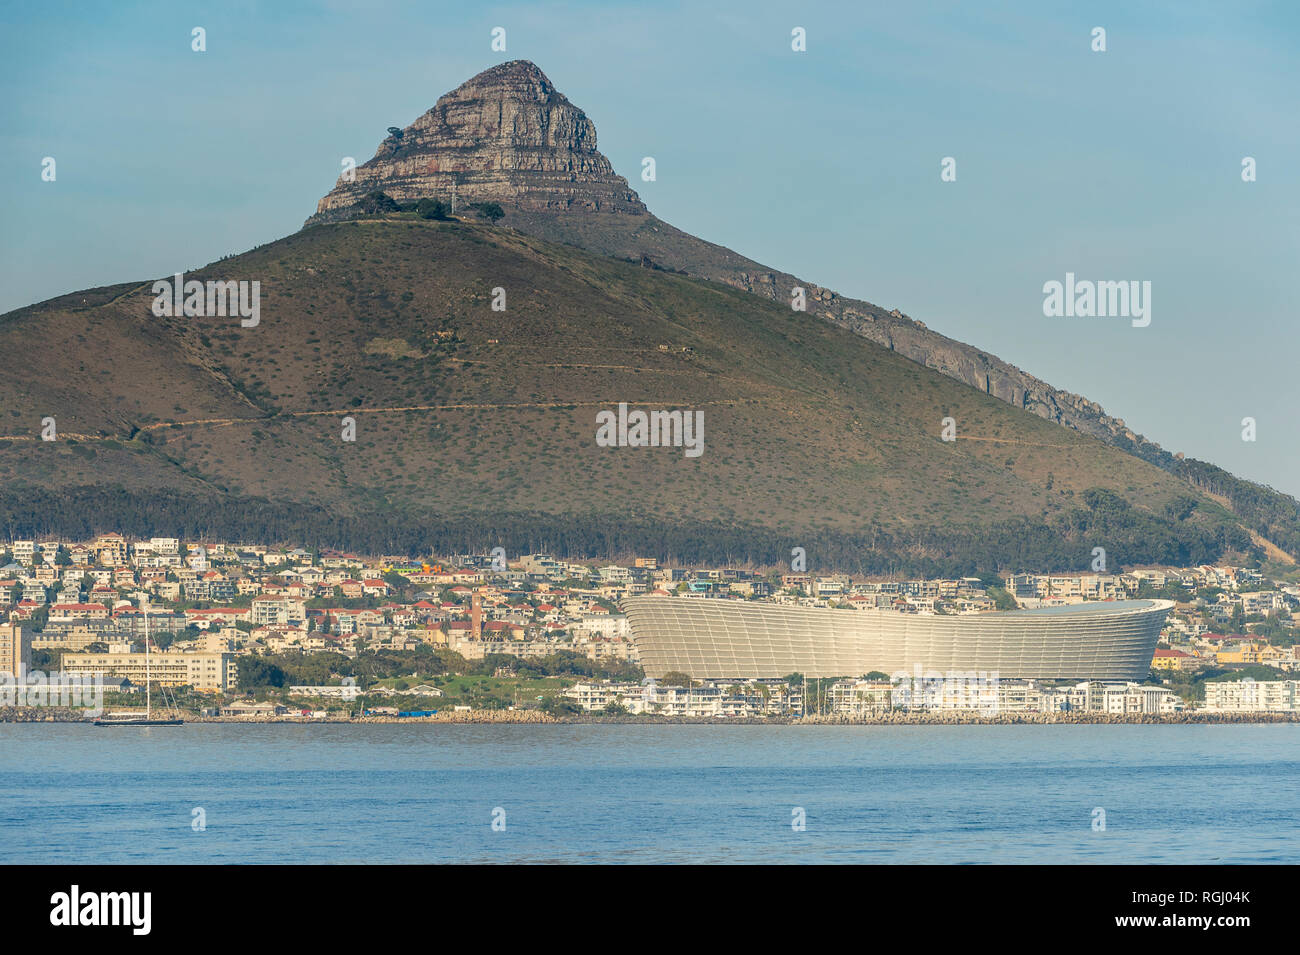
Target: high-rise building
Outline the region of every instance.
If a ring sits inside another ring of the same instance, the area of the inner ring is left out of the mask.
[[[16,678],[26,671],[30,666],[31,638],[30,632],[17,623],[0,624],[0,673],[12,674]]]

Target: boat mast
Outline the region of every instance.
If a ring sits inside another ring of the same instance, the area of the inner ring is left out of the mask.
[[[151,719],[151,690],[149,644],[148,610],[146,599],[142,593],[141,602],[141,607],[144,617],[144,634],[146,665],[146,720]]]

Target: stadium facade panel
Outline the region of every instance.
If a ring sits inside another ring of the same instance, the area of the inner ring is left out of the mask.
[[[1160,631],[1173,602],[1160,600],[1097,602],[1041,609],[957,615],[941,615],[799,607],[726,599],[649,596],[628,597],[622,604],[647,676],[658,679],[671,672],[683,672],[696,679],[774,679],[798,672],[810,677],[858,677],[877,670],[889,675],[921,671],[996,673],[1000,679],[1139,680],[1147,678]]]

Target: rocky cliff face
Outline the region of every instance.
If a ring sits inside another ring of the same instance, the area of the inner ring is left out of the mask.
[[[1036,415],[1093,436],[1167,468],[1174,458],[1084,397],[1059,390],[991,354],[936,333],[901,312],[849,298],[690,235],[654,217],[597,148],[595,126],[529,61],[511,61],[484,71],[450,93],[407,128],[384,139],[373,159],[355,169],[355,182],[342,179],[321,201],[308,226],[366,214],[362,198],[377,190],[402,203],[430,196],[450,202],[454,181],[458,206],[487,201],[499,202],[507,213],[504,223],[527,234],[733,286],[787,304],[794,286],[806,289],[808,316],[840,325],[917,362]]]
[[[318,203],[317,214],[307,224],[345,217],[336,215],[377,189],[401,203],[428,197],[451,201],[454,183],[457,205],[494,201],[508,211],[563,213],[575,211],[643,215],[648,210],[597,148],[596,129],[585,114],[554,88],[542,71],[528,61],[511,61],[486,70],[439,99],[435,106],[402,131],[390,133],[372,159],[356,169],[354,182],[340,178],[334,189]]]
[[[743,272],[720,280],[774,299],[789,301],[791,288],[797,285],[806,289],[808,312],[847,328],[910,359],[1015,406],[1052,421],[1093,436],[1164,467],[1173,457],[1156,444],[1130,430],[1123,420],[1106,415],[1100,405],[1084,397],[1056,388],[995,356],[932,331],[896,309],[888,311],[859,300],[845,298],[832,291],[780,272]]]

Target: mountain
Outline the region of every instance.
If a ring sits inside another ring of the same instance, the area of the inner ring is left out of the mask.
[[[597,149],[594,125],[531,64],[516,62],[489,69],[446,96],[325,197],[305,230],[184,276],[200,282],[260,282],[260,320],[157,314],[152,280],[78,292],[0,316],[0,351],[23,356],[24,373],[0,381],[0,533],[81,535],[110,527],[133,533],[291,540],[388,552],[489,547],[612,556],[638,551],[670,559],[778,563],[803,546],[811,567],[928,572],[1088,568],[1097,546],[1116,564],[1203,562],[1229,551],[1259,551],[1300,524],[1264,494],[1245,516],[1220,481],[1208,492],[1128,451],[1036,404],[1009,373],[974,389],[953,371],[997,362],[906,319],[812,286],[809,312],[791,311],[784,287],[794,280],[655,220]],[[604,447],[596,441],[602,413],[617,413],[621,402],[636,410],[702,414],[703,446],[697,457],[686,447]],[[453,174],[459,219],[423,219],[409,206],[426,197],[450,200]],[[471,207],[498,202],[506,214],[500,225],[476,220]],[[38,440],[45,418],[55,419],[59,439]],[[940,434],[948,417],[956,424],[955,442]]]
[[[429,196],[451,203],[454,189],[461,203],[496,202],[509,212],[504,221],[518,231],[602,254],[724,284],[785,304],[796,287],[805,289],[809,315],[832,322],[922,365],[1040,417],[1093,437],[1165,469],[1232,508],[1271,557],[1300,556],[1300,502],[1288,495],[1236,477],[1215,466],[1166,451],[1090,399],[1055,387],[981,349],[946,337],[901,312],[843,296],[816,283],[758,263],[731,250],[690,235],[655,217],[597,150],[594,125],[529,61],[509,61],[483,72],[444,97],[410,127],[389,134],[371,161],[358,168],[355,181],[339,180],[307,225],[344,220],[365,210],[364,196],[377,189],[405,203]]]
[[[372,159],[356,169],[354,177],[341,177],[333,190],[321,200],[308,225],[334,220],[372,191],[379,190],[401,203],[428,197],[442,197],[450,204],[454,197],[464,204],[495,201],[512,210],[551,215],[570,213],[646,216],[648,209],[597,148],[595,127],[585,114],[570,103],[532,62],[513,60],[484,71],[439,99],[435,106],[403,130],[392,128]]]
[[[898,311],[841,296],[814,283],[768,267],[683,232],[653,216],[597,149],[595,127],[584,113],[569,102],[531,61],[510,61],[485,71],[439,99],[436,105],[404,130],[393,129],[370,161],[357,168],[353,179],[341,178],[306,225],[349,219],[366,196],[377,190],[402,203],[432,196],[451,204],[454,190],[459,203],[497,202],[509,213],[507,222],[521,232],[612,256],[656,265],[788,303],[795,286],[808,290],[809,314],[839,324],[906,357],[1032,413],[1145,455],[1157,455],[1161,450],[1085,398],[1058,390],[996,357],[932,331]]]

